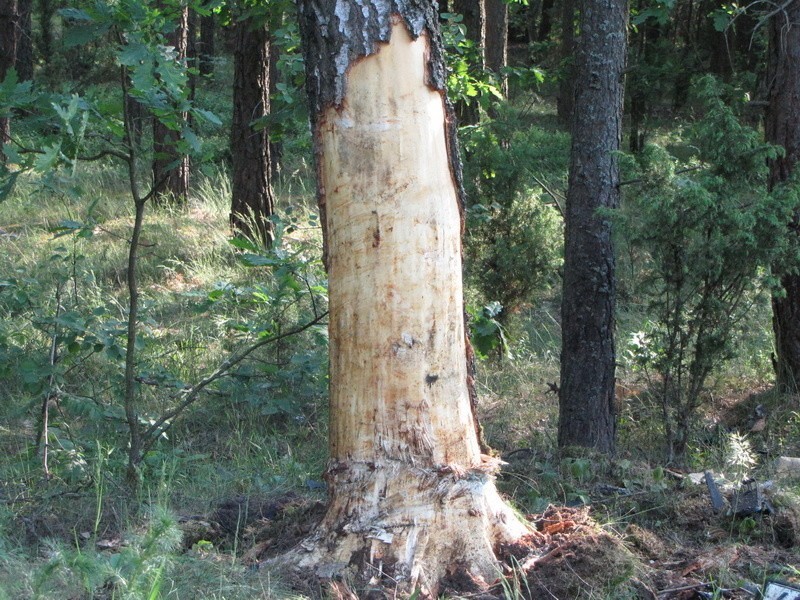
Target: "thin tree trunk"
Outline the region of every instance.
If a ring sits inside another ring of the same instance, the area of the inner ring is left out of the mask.
[[[455,129],[444,89],[445,70],[436,14],[430,2],[359,2],[348,0],[326,3],[305,0],[300,8],[319,187],[318,196],[325,229],[330,299],[330,461],[326,474],[330,498],[327,514],[315,532],[281,563],[312,570],[317,577],[346,577],[355,584],[390,587],[399,596],[435,597],[445,572],[463,569],[489,582],[497,576],[496,544],[518,538],[528,530],[497,495],[492,475],[494,460],[481,454],[470,393],[461,281],[462,188]]]
[[[189,161],[188,156],[183,156],[178,152],[177,143],[180,138],[180,132],[171,130],[154,117],[153,122],[153,144],[154,156],[152,169],[154,185],[156,189],[155,199],[159,202],[169,201],[183,204],[187,200],[189,185]],[[188,38],[188,6],[182,6],[177,15],[177,24],[175,30],[167,36],[169,43],[174,46],[177,56],[177,60],[183,61],[187,60]],[[185,113],[182,118],[185,122],[186,117]]]
[[[529,0],[526,12],[526,20],[528,43],[538,42],[538,32],[539,18],[541,14],[542,0]]]
[[[0,0],[0,82],[4,80],[11,69],[15,66],[18,48],[19,16],[17,0]],[[6,117],[0,117],[0,163],[5,162],[5,157],[2,146],[10,141],[10,119]]]
[[[617,208],[619,201],[619,172],[617,156],[620,146],[628,6],[626,0],[583,0],[575,77],[583,84],[576,87],[572,149],[566,209],[565,254],[562,309],[562,340],[559,430],[558,441],[560,447],[579,446],[593,448],[602,452],[613,452],[615,432],[614,392],[615,388],[615,347],[614,342],[616,279],[610,220],[600,210]]]
[[[467,39],[472,41],[477,53],[477,61],[471,66],[476,69],[482,71],[485,67],[486,17],[484,0],[452,0],[453,11],[462,15]],[[469,104],[466,100],[457,102],[455,109],[460,125],[473,125],[478,123],[480,116],[479,105],[475,98]]]
[[[213,74],[214,66],[213,60],[215,52],[215,32],[216,26],[214,13],[201,16],[200,23],[199,63],[199,71],[201,75],[208,76]]]
[[[705,0],[701,5],[701,14],[705,16],[702,27],[698,33],[698,43],[705,48],[709,58],[709,71],[717,75],[726,81],[730,80],[733,71],[732,54],[728,39],[724,31],[718,31],[709,15],[722,7],[720,0]]]
[[[33,79],[33,65],[34,61],[33,52],[32,27],[32,20],[33,4],[32,0],[18,0],[19,26],[16,61],[16,68],[20,81],[28,81]]]
[[[562,125],[569,127],[571,126],[574,107],[575,80],[574,65],[575,39],[575,0],[563,0],[561,14],[562,36],[560,49],[561,69],[559,84],[559,91],[557,99],[557,112],[558,118]]]
[[[770,161],[769,190],[788,182],[800,157],[800,0],[794,0],[782,11],[773,17],[770,24],[768,71],[769,91],[765,128],[767,141],[785,148],[785,155]],[[794,393],[800,392],[800,275],[788,274],[781,277],[785,296],[773,298],[773,327],[775,336],[777,384],[781,390]],[[800,213],[797,213],[789,229],[788,235],[800,235]]]
[[[270,111],[269,82],[270,46],[267,25],[253,25],[253,19],[236,21],[236,47],[234,53],[233,117],[231,127],[231,149],[233,158],[231,224],[234,230],[259,239],[266,245],[272,244],[273,228],[270,218],[274,212],[274,198],[271,185],[272,170],[268,129],[263,127],[256,131],[252,124],[254,120],[267,116]]]
[[[269,98],[274,97],[278,92],[277,86],[280,80],[280,71],[279,67],[280,51],[279,47],[270,40],[269,61]],[[283,145],[281,141],[276,141],[270,136],[269,143],[269,156],[271,177],[273,181],[279,177],[281,168],[281,161],[283,154]]]
[[[38,0],[38,5],[39,37],[38,36],[39,55],[47,66],[49,65],[53,54],[53,27],[52,20],[55,15],[56,6],[53,0]]]
[[[200,26],[199,15],[195,10],[189,9],[187,23],[187,45],[186,56],[187,66],[189,70],[188,76],[189,80],[189,99],[193,104],[196,98],[197,82],[199,72],[199,49],[200,43],[198,40]],[[193,121],[190,113],[188,122],[192,127]]]
[[[485,0],[486,25],[485,44],[485,58],[487,68],[495,73],[498,77],[503,95],[507,97],[508,93],[507,77],[503,72],[507,65],[508,23],[508,4],[503,0]]]
[[[541,16],[536,41],[541,42],[547,41],[552,30],[554,12],[555,8],[555,0],[542,0]]]

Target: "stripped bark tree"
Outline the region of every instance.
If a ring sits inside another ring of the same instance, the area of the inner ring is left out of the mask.
[[[615,351],[614,338],[616,285],[615,260],[609,216],[600,211],[617,208],[619,200],[619,170],[617,156],[620,147],[628,7],[626,0],[583,0],[581,4],[580,31],[575,69],[576,85],[572,131],[573,135],[565,220],[565,254],[562,305],[562,345],[558,443],[560,447],[575,446],[590,447],[602,452],[613,452],[615,428],[614,400],[615,386]]]
[[[771,161],[768,185],[770,190],[789,181],[800,158],[800,0],[794,0],[771,18],[769,42],[768,77],[770,83],[765,128],[767,141],[785,148],[784,155]],[[780,279],[786,295],[773,298],[773,327],[775,335],[775,361],[777,382],[780,389],[793,393],[800,391],[800,274],[786,274]],[[800,235],[800,214],[796,214],[790,226],[789,235]]]
[[[404,596],[419,590],[422,597],[434,596],[445,573],[463,569],[476,579],[493,580],[499,571],[494,549],[500,543],[515,540],[529,531],[499,496],[493,480],[498,461],[482,453],[475,417],[463,311],[460,237],[463,224],[462,186],[453,115],[445,93],[445,70],[435,8],[429,0],[356,1],[321,2],[302,0],[299,7],[317,166],[318,198],[324,225],[330,300],[330,461],[325,475],[329,491],[328,511],[317,529],[280,563],[313,570],[318,578],[351,577],[351,581],[388,585]]]

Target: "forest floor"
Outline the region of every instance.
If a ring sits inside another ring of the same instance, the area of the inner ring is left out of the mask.
[[[518,543],[499,549],[505,573],[487,589],[462,572],[453,572],[442,592],[449,597],[478,598],[637,598],[642,599],[761,598],[768,585],[771,593],[796,588],[800,594],[800,471],[777,473],[767,460],[751,468],[752,483],[743,487],[727,479],[718,462],[710,471],[720,488],[724,506],[715,508],[702,472],[690,473],[682,469],[653,467],[651,462],[619,457],[612,460],[596,456],[567,459],[554,466],[546,448],[516,448],[505,453],[508,463],[500,477],[500,487],[520,505],[543,502],[548,484],[560,488],[563,502],[552,502],[541,512],[526,515],[536,531]],[[302,540],[324,512],[324,503],[317,497],[310,498],[291,493],[278,497],[239,497],[222,502],[212,513],[183,521],[184,543],[187,550],[208,539],[217,547],[228,547],[238,530],[240,561],[255,568]],[[777,397],[768,391],[720,401],[707,417],[730,431],[755,427],[748,416],[760,405],[759,414],[764,414],[764,405]],[[783,398],[775,409],[775,424],[752,433],[766,447],[770,445],[769,436],[787,433],[780,423],[797,422],[800,398]],[[760,488],[766,502],[756,511],[734,515],[738,501],[734,491]],[[352,597],[345,586],[315,591],[334,597]],[[305,583],[299,582],[301,590],[316,595]],[[491,430],[491,416],[484,421]],[[546,433],[547,423],[538,423]],[[797,439],[791,445],[797,451]]]
[[[127,425],[121,406],[121,328],[126,312],[125,261],[132,209],[116,168],[94,166],[81,175],[79,194],[61,197],[37,181],[19,181],[19,192],[0,206],[0,316],[0,599],[216,599],[345,597],[347,590],[315,587],[269,570],[263,561],[290,548],[311,530],[324,511],[325,491],[321,478],[326,459],[327,348],[322,327],[265,349],[198,400],[143,458],[141,485],[133,491],[124,483]],[[618,325],[618,449],[613,459],[590,454],[561,455],[556,448],[557,398],[550,385],[558,379],[559,332],[557,291],[544,292],[510,317],[505,329],[513,356],[491,357],[479,363],[480,418],[487,440],[507,462],[497,479],[501,490],[537,531],[514,547],[497,549],[506,566],[487,590],[455,571],[445,595],[464,598],[625,599],[757,598],[771,580],[800,586],[800,471],[782,473],[775,467],[778,457],[800,457],[800,398],[772,392],[770,299],[756,299],[733,349],[737,356],[710,381],[682,469],[666,461],[662,413],[652,381],[629,358],[630,342],[646,321],[632,286],[622,284]],[[307,321],[315,298],[324,298],[319,225],[310,204],[309,171],[297,171],[278,189],[286,235],[275,254],[244,253],[229,242],[227,178],[218,174],[201,180],[188,208],[155,209],[147,214],[139,276],[143,295],[141,369],[148,370],[138,389],[140,419],[146,425],[174,403],[187,384],[200,380],[267,327],[283,331]],[[746,477],[763,487],[772,511],[733,516],[733,495]],[[39,438],[43,405],[52,409],[48,435],[49,464],[44,465]],[[709,470],[725,498],[716,511],[705,483],[697,480]],[[50,360],[55,338],[60,361]]]

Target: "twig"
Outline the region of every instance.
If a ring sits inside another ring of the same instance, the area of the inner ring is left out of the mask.
[[[187,407],[194,402],[199,394],[205,387],[224,376],[231,368],[239,363],[256,350],[266,345],[300,333],[319,323],[329,314],[327,310],[310,321],[289,331],[260,340],[238,354],[226,360],[212,373],[190,388],[184,390],[185,397],[177,406],[160,417],[143,433],[142,438],[146,440],[141,449],[142,454],[146,453],[160,436],[168,430],[172,425],[171,419],[178,415]]]
[[[543,182],[535,175],[531,173],[531,175],[538,185],[552,198],[555,205],[558,211],[562,218],[566,218],[564,212],[560,204],[556,193],[549,189],[547,185]]]
[[[671,593],[675,592],[691,590],[710,586],[712,584],[709,582],[702,582],[700,583],[677,587],[665,589],[657,592],[657,596],[662,596]]]
[[[49,454],[49,403],[53,396],[53,386],[55,378],[55,366],[57,359],[58,324],[54,322],[54,327],[49,355],[49,363],[51,368],[51,372],[48,383],[48,389],[42,401],[42,421],[41,434],[36,443],[41,445],[43,471],[46,479],[50,479],[51,475],[48,464]],[[55,317],[56,321],[60,317],[61,301],[61,283],[59,282],[56,287],[55,302],[56,300]]]

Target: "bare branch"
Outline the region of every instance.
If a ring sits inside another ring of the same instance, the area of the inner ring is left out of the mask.
[[[231,357],[224,361],[216,370],[188,389],[183,390],[184,398],[177,406],[160,417],[145,431],[142,437],[148,440],[143,444],[142,453],[146,453],[152,446],[161,434],[165,433],[172,425],[171,419],[178,415],[197,399],[200,392],[209,385],[227,374],[231,368],[240,363],[257,349],[280,340],[300,333],[319,323],[328,315],[328,310],[308,322],[283,333],[259,340],[238,354]]]

